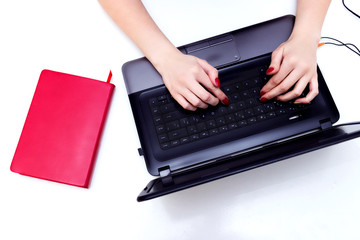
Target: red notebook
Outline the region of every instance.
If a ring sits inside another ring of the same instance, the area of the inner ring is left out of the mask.
[[[43,70],[40,76],[24,126],[11,165],[11,171],[29,176],[82,187],[88,187],[100,139],[114,88],[113,84],[96,80],[48,70]]]

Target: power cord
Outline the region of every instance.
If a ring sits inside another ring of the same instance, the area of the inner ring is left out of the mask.
[[[323,42],[319,43],[318,47],[322,46],[326,44],[338,46],[344,46],[359,56],[360,56],[360,52],[359,48],[355,45],[351,43],[344,43],[341,41],[337,39],[330,37],[321,37],[321,41],[323,39],[327,39],[331,41]]]
[[[357,17],[360,18],[360,16],[356,13],[347,7],[347,5],[346,5],[344,0],[342,0],[342,2],[344,6],[346,9]]]
[[[318,46],[320,46],[319,47],[324,45],[327,44],[338,46],[344,46],[359,56],[360,56],[360,52],[359,48],[355,45],[351,43],[344,43],[341,41],[337,39],[329,37],[321,37],[321,41],[323,39],[327,39],[331,41],[324,42],[320,42]],[[345,3],[345,0],[342,0],[342,2],[345,8],[354,15],[359,18],[360,18],[360,16],[349,8],[347,6]]]

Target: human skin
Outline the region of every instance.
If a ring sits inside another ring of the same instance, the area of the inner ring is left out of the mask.
[[[272,54],[272,59],[267,74],[274,75],[262,89],[260,93],[262,102],[275,98],[280,101],[288,101],[292,99],[296,99],[293,103],[302,103],[306,104],[315,98],[318,93],[318,89],[316,53],[320,37],[321,30],[325,16],[331,0],[298,0],[295,25],[291,35],[288,40],[279,46]],[[304,98],[296,98],[300,96],[307,85],[309,85],[309,92]],[[294,87],[291,91],[287,92],[293,85]]]
[[[176,101],[185,109],[194,111],[198,108],[206,108],[210,105],[214,106],[221,102],[225,105],[230,104],[227,96],[221,91],[218,71],[204,60],[193,56],[181,53],[165,36],[153,20],[140,0],[99,0],[100,4],[114,21],[139,48],[160,74],[167,88]],[[327,10],[331,0],[298,0],[295,24],[291,36],[273,52],[270,66],[266,74],[273,75],[266,85],[262,88],[260,101],[264,102],[274,98],[280,101],[295,99],[295,103],[309,103],[318,93],[318,87],[316,65],[316,52],[322,26]],[[309,84],[309,92],[305,97],[296,99],[303,91]],[[288,91],[293,86],[292,90]]]

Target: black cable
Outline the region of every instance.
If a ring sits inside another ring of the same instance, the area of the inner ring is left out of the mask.
[[[341,45],[349,45],[353,46],[360,54],[360,52],[359,48],[355,47],[357,46],[351,43],[344,43],[341,41],[337,39],[330,37],[321,37],[322,39],[325,38],[323,39],[328,39],[339,42]]]
[[[359,18],[360,18],[360,16],[356,13],[347,7],[344,1],[345,0],[342,0],[342,2],[345,8],[350,12]]]
[[[360,56],[360,52],[359,48],[355,45],[351,43],[344,43],[341,41],[337,39],[329,37],[321,37],[321,39],[327,39],[338,42],[339,43],[328,42],[324,42],[324,44],[329,44],[339,46],[344,46],[346,47],[353,52],[359,56]],[[354,48],[356,49],[354,51],[353,47]],[[349,47],[350,45],[351,47]],[[352,46],[353,48],[351,48]]]
[[[360,53],[359,53],[355,51],[349,47],[347,46],[350,44],[338,44],[330,42],[326,42],[323,44],[328,44],[338,46],[344,46],[351,50],[352,51],[356,54],[360,56]]]

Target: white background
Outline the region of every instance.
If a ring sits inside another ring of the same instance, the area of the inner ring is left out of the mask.
[[[0,205],[0,239],[217,239],[360,239],[359,225],[360,219],[360,139],[354,140],[196,187],[143,203],[135,202],[140,190],[153,178],[148,174],[143,159],[136,154],[139,143],[120,68],[126,61],[141,57],[141,53],[115,25],[95,0],[29,1],[0,1]],[[10,165],[40,73],[42,69],[49,69],[106,81],[109,70],[113,71],[113,82],[116,87],[101,143],[90,188],[84,189],[23,176],[10,171]],[[231,1],[187,0],[178,1],[162,0],[146,0],[145,5],[166,35],[177,46],[288,14],[295,14],[296,1],[282,0]],[[360,81],[359,77],[360,57],[342,47],[325,45],[318,50],[318,62],[341,114],[340,122],[360,120],[359,101]],[[360,20],[346,11],[339,0],[333,0],[323,27],[323,36],[331,36],[360,46]],[[349,6],[360,12],[359,0],[345,0]]]

